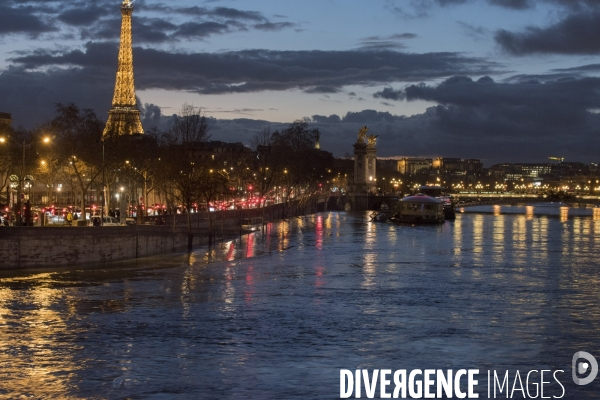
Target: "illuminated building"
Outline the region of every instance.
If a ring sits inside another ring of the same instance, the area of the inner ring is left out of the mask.
[[[429,170],[432,166],[432,159],[424,158],[404,158],[398,161],[398,171],[403,174],[409,175],[413,175],[417,174],[421,172],[429,172]]]

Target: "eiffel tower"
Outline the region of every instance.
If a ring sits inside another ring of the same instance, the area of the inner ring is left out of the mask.
[[[123,135],[144,134],[140,118],[140,112],[137,108],[134,83],[132,45],[131,24],[131,19],[133,11],[133,1],[129,0],[124,0],[121,6],[122,20],[118,66],[113,100],[111,110],[108,112],[109,116],[103,133],[103,137],[115,135]]]

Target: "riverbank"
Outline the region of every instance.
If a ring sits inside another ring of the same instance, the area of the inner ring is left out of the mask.
[[[94,263],[105,263],[173,252],[187,248],[188,235],[186,229],[163,226],[141,226],[91,227],[68,228],[64,227],[45,227],[41,228],[29,227],[5,227],[0,230],[0,252],[2,256],[1,269],[19,269]],[[193,229],[195,247],[207,244],[208,235],[206,229]],[[229,235],[235,234],[228,231]]]
[[[146,224],[126,226],[82,227],[50,226],[38,227],[0,227],[0,270],[27,269],[89,264],[100,265],[117,261],[132,260],[138,258],[184,251],[188,249],[187,214],[160,216],[164,225],[154,225],[156,217],[146,217]],[[192,249],[208,245],[210,236],[217,241],[242,235],[248,232],[241,223],[249,219],[265,223],[284,219],[288,217],[311,214],[322,210],[322,204],[316,199],[284,205],[280,204],[262,209],[240,210],[192,214]]]

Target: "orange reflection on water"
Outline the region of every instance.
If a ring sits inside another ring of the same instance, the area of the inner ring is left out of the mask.
[[[459,265],[459,263],[462,259],[463,234],[462,233],[462,218],[457,218],[453,225],[453,231],[454,247],[453,260],[455,261],[455,265]]]
[[[532,233],[532,247],[538,250],[537,257],[542,260],[546,260],[548,257],[548,239],[547,241],[548,233],[548,223],[549,219],[545,216],[541,216],[533,220],[531,227]]]
[[[493,212],[494,216],[498,216],[501,215],[501,206],[499,205],[494,205],[493,208]]]
[[[228,310],[232,309],[230,305],[234,303],[235,297],[235,288],[233,282],[235,278],[234,268],[235,264],[229,264],[229,262],[224,271],[225,280],[224,281],[223,299],[226,304],[225,309]]]
[[[378,228],[377,223],[370,221],[368,222],[367,223],[367,227],[365,237],[365,250],[373,250],[375,246],[376,243],[377,229]]]
[[[568,220],[569,208],[570,207],[560,207],[560,220],[561,222],[565,222]]]
[[[375,252],[366,252],[363,258],[364,268],[363,266],[364,280],[362,284],[363,288],[368,288],[374,286],[374,279],[376,272],[376,262],[377,258]]]
[[[522,266],[526,264],[526,260],[522,256],[525,252],[527,248],[527,240],[528,226],[526,217],[522,216],[515,216],[512,226],[512,244],[513,246],[512,259],[516,266],[517,265]]]
[[[483,230],[484,216],[480,214],[476,214],[474,218],[473,223],[473,260],[477,262],[483,262],[483,249],[484,239]]]
[[[505,215],[495,214],[496,216],[493,221],[493,234],[492,232],[494,247],[494,253],[493,258],[495,262],[500,263],[504,259],[505,255],[504,253],[506,244],[505,239]]]
[[[289,233],[290,235],[289,228],[290,230],[289,225],[286,221],[282,221],[278,226],[277,234],[279,242],[279,250],[282,251],[288,248],[289,246]]]
[[[332,217],[330,213],[325,219],[324,222],[324,227],[329,230],[333,229],[332,228]]]
[[[595,221],[600,220],[600,207],[594,207],[593,210],[593,220]]]
[[[528,220],[532,220],[534,216],[534,206],[526,206],[526,219]]]
[[[0,289],[0,334],[2,338],[0,342],[0,362],[3,367],[2,395],[6,398],[48,398],[77,399],[82,397],[67,394],[78,390],[77,371],[86,368],[85,362],[73,358],[81,347],[72,343],[66,346],[61,339],[77,333],[67,321],[72,315],[55,311],[54,308],[60,303],[74,304],[73,314],[77,313],[77,300],[63,291],[39,286],[37,287],[28,287],[26,291],[7,288]],[[2,279],[2,283],[8,285],[14,283],[14,279],[6,280]],[[20,303],[18,309],[13,306]]]

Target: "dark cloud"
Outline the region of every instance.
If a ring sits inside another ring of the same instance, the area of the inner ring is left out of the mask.
[[[538,0],[538,2],[542,2],[559,5],[560,6],[576,10],[580,10],[586,8],[594,8],[600,6],[600,0]],[[537,1],[531,0],[487,0],[489,4],[516,10],[526,10],[535,7]],[[476,1],[474,0],[435,0],[436,4],[441,6],[456,5]],[[427,3],[431,4],[431,0],[417,0],[418,5],[422,7]]]
[[[351,152],[359,128],[367,124],[371,133],[379,135],[377,152],[381,156],[410,155],[482,158],[489,165],[496,162],[543,161],[549,155],[559,154],[571,160],[598,161],[596,150],[600,144],[600,116],[588,111],[600,108],[600,78],[508,83],[498,83],[485,76],[475,81],[467,76],[456,76],[437,86],[413,85],[406,88],[407,100],[426,100],[438,103],[423,113],[408,117],[372,110],[349,112],[345,115],[316,115],[311,118],[312,124],[322,132],[321,147],[339,156]],[[73,101],[81,107],[95,109],[101,118],[105,118],[112,96],[115,66],[106,67],[110,61],[93,67],[51,69],[45,72],[30,72],[21,67],[11,67],[0,74],[0,85],[3,89],[3,95],[0,99],[0,109],[13,113],[16,126],[40,122],[52,117],[53,103]],[[247,119],[224,120],[211,118],[211,133],[214,140],[249,143],[254,133],[266,126],[276,129],[286,128],[287,124]],[[170,117],[155,104],[139,104],[145,129],[166,128]],[[36,57],[48,57],[41,53]],[[254,110],[235,110],[245,112]]]
[[[152,4],[144,1],[135,4],[135,17],[132,22],[132,29],[135,43],[160,43],[184,40],[202,39],[213,35],[252,29],[267,31],[277,31],[298,26],[290,22],[272,22],[260,12],[243,10],[227,7],[182,7],[169,3]],[[119,10],[119,3],[110,0],[80,1],[71,2],[64,0],[49,1],[39,0],[3,0],[0,10],[0,35],[19,33],[35,37],[41,33],[52,32],[61,32],[63,36],[76,37],[86,40],[118,39],[120,30],[121,18]]]
[[[436,8],[441,7],[456,6],[468,3],[475,3],[477,0],[386,0],[387,8],[393,12],[404,18],[412,19],[429,17]],[[537,3],[544,2],[567,9],[569,11],[590,11],[597,10],[600,6],[600,0],[497,0],[487,0],[488,4],[518,11],[527,10],[535,7]]]
[[[403,40],[412,39],[417,37],[417,35],[413,33],[401,33],[399,34],[395,34],[388,36],[372,36],[362,39],[359,43],[360,49],[373,50],[396,49],[401,49],[406,47],[402,42]]]
[[[436,3],[442,6],[450,5],[463,4],[468,2],[472,0],[436,0]]]
[[[172,3],[168,5],[163,3],[159,4],[145,4],[142,9],[143,11],[157,12],[164,14],[179,14],[187,16],[202,17],[212,17],[235,20],[258,21],[265,21],[268,19],[259,12],[253,11],[247,11],[224,7],[209,8],[196,6],[192,7],[178,7]]]
[[[365,110],[358,112],[349,112],[342,118],[342,122],[353,123],[369,123],[382,121],[389,122],[396,122],[404,119],[406,117],[397,116],[393,115],[388,112],[382,112],[374,110]]]
[[[557,73],[539,74],[520,74],[511,76],[504,79],[504,83],[543,83],[573,80],[577,78],[581,78],[586,75],[578,73],[570,72],[555,72]]]
[[[200,38],[209,36],[213,34],[220,34],[228,31],[229,29],[227,25],[219,23],[213,22],[204,22],[202,23],[188,22],[181,25],[174,34],[175,37],[182,38]]]
[[[496,33],[495,40],[504,50],[512,54],[521,56],[536,53],[581,54],[600,54],[600,43],[597,39],[600,35],[600,11],[582,12],[569,15],[561,21],[545,28],[529,27],[521,32],[510,32],[502,29]]]
[[[414,39],[414,38],[418,37],[418,35],[414,33],[401,33],[399,34],[394,34],[389,37],[391,39]]]
[[[589,160],[594,158],[589,146],[600,144],[598,129],[600,117],[589,110],[600,108],[600,78],[564,79],[545,82],[496,83],[488,77],[476,81],[464,76],[457,76],[449,79],[437,86],[413,85],[406,88],[407,99],[432,101],[440,104],[428,111],[431,129],[440,135],[439,140],[446,143],[455,142],[478,150],[483,156],[492,157],[494,153],[503,154],[505,158],[540,159],[549,154],[558,151],[572,158],[585,157]]]
[[[139,107],[141,115],[142,125],[147,131],[155,128],[160,129],[162,124],[162,111],[160,107],[154,104],[146,103]],[[141,104],[141,102],[138,98],[138,104]]]
[[[231,8],[222,7],[218,7],[210,11],[209,15],[213,15],[230,19],[236,19],[256,21],[261,21],[266,19],[261,13],[253,11],[244,11]]]
[[[434,4],[433,4],[431,0],[416,0],[404,1],[386,0],[387,5],[389,10],[403,18],[409,19],[422,18],[428,17],[430,15],[430,11]]]
[[[489,0],[490,4],[497,5],[502,7],[514,9],[518,10],[522,10],[531,8],[535,5],[532,0]]]
[[[99,7],[95,4],[91,4],[86,7],[80,7],[66,10],[59,14],[57,18],[61,21],[69,25],[78,26],[82,26],[89,25],[99,20],[103,16],[107,15],[106,9]]]
[[[58,29],[54,26],[48,23],[40,17],[34,14],[35,10],[31,7],[8,7],[4,5],[0,5],[0,35],[19,33],[22,34],[26,34],[32,37],[37,37],[38,35],[43,33],[57,31]]]
[[[486,166],[501,162],[546,162],[549,155],[560,155],[572,161],[598,161],[595,149],[600,143],[595,126],[600,126],[600,115],[586,113],[584,120],[574,126],[572,130],[551,127],[552,121],[542,125],[537,122],[520,127],[506,121],[506,115],[495,114],[479,108],[469,109],[455,105],[440,105],[427,109],[424,113],[406,117],[373,110],[364,110],[360,112],[350,112],[342,117],[334,114],[329,116],[315,115],[309,119],[311,127],[319,128],[321,135],[321,147],[339,157],[352,152],[358,130],[363,126],[368,126],[370,134],[380,135],[377,141],[377,154],[382,157],[399,156],[457,157],[482,159]],[[288,124],[246,119],[223,120],[211,119],[211,132],[214,140],[241,141],[248,145],[254,133],[267,126],[274,130],[286,128]],[[547,130],[547,135],[540,135],[541,130]]]
[[[293,51],[247,50],[235,52],[183,54],[154,49],[134,48],[134,57],[136,64],[136,83],[139,89],[158,88],[173,90],[195,91],[201,93],[229,93],[274,90],[321,88],[325,87],[330,92],[352,84],[366,84],[402,81],[419,81],[459,74],[484,74],[497,70],[499,66],[479,58],[467,57],[454,53],[410,54],[392,51]],[[112,71],[116,59],[117,45],[106,43],[90,43],[86,44],[86,51],[75,50],[56,55],[40,52],[26,56],[16,57],[11,60],[32,69],[57,65],[88,67],[109,64]]]
[[[412,19],[417,18],[424,18],[429,17],[434,9],[438,7],[455,6],[473,2],[476,0],[390,0],[386,0],[387,7],[393,12],[404,18]],[[489,4],[498,5],[504,7],[516,9],[523,9],[524,4],[531,6],[530,0],[488,0]]]
[[[375,98],[380,98],[392,100],[402,100],[406,98],[406,95],[404,91],[400,90],[396,91],[392,88],[390,87],[386,87],[388,88],[384,88],[384,90],[380,92],[376,92],[373,96]]]
[[[103,119],[110,106],[114,85],[116,66],[111,69],[99,67],[51,69],[44,72],[33,72],[24,70],[24,68],[11,66],[0,73],[0,87],[2,91],[0,98],[0,109],[13,113],[16,127],[20,125],[30,128],[51,118],[56,103],[64,103],[73,102],[82,108],[93,108]]]
[[[402,43],[397,42],[393,41],[371,41],[373,42],[365,41],[360,42],[360,49],[369,50],[399,50],[407,47]]]
[[[231,31],[230,27],[225,24],[214,22],[187,22],[177,25],[163,19],[142,17],[132,20],[132,34],[134,43],[160,43],[173,41],[181,39],[205,38],[215,34],[221,34]],[[96,39],[113,39],[118,40],[120,33],[120,28],[121,22],[120,18],[114,18],[101,21],[92,27],[81,30],[81,38],[85,40]]]
[[[600,6],[600,0],[544,0],[547,2],[554,3],[571,9],[580,10],[586,8],[595,8]]]
[[[313,93],[322,94],[333,93],[337,93],[341,90],[337,87],[327,86],[317,86],[305,90],[306,93]]]
[[[472,25],[464,22],[459,21],[458,23],[461,28],[465,34],[475,40],[479,40],[487,38],[490,34],[490,32],[486,27]]]
[[[548,155],[559,154],[569,159],[587,162],[599,160],[595,148],[600,145],[600,116],[595,110],[600,110],[600,78],[557,78],[559,74],[544,76],[516,76],[511,78],[511,82],[497,83],[488,75],[475,80],[467,76],[454,76],[435,86],[421,84],[408,86],[405,90],[407,100],[423,100],[439,104],[421,114],[405,117],[369,110],[356,113],[349,113],[334,125],[324,116],[314,116],[312,120],[326,132],[322,136],[322,146],[326,149],[327,144],[339,147],[346,134],[359,126],[366,125],[376,134],[381,134],[378,142],[380,155],[416,155],[483,158],[487,165],[498,162],[543,162]],[[388,88],[386,97],[391,100],[402,100],[402,95],[395,99],[396,90]],[[335,134],[335,140],[327,141],[328,134]]]
[[[296,24],[288,22],[278,22],[274,23],[270,22],[267,22],[263,23],[254,25],[254,28],[259,30],[268,31],[278,31],[283,29],[290,28],[297,26]]]
[[[397,40],[414,39],[414,38],[418,37],[418,35],[413,33],[398,33],[400,34],[395,34],[387,36],[372,36],[361,39],[364,41],[376,41]]]
[[[329,116],[313,115],[311,119],[314,122],[324,124],[328,123],[330,124],[335,123],[339,123],[341,122],[341,118],[337,115],[333,114]]]
[[[181,37],[189,37],[188,33],[194,29],[191,27],[179,26],[164,20],[155,18],[138,18],[132,20],[132,34],[134,43],[161,43],[175,40],[176,31],[181,29],[183,33]],[[81,31],[81,39],[86,40],[97,40],[101,39],[108,40],[118,40],[120,36],[121,18],[112,18],[103,20],[89,28],[83,28]]]
[[[554,69],[551,71],[558,72],[565,72],[569,73],[578,72],[595,72],[600,71],[600,64],[589,64],[587,65],[580,66],[576,67],[559,69]]]

